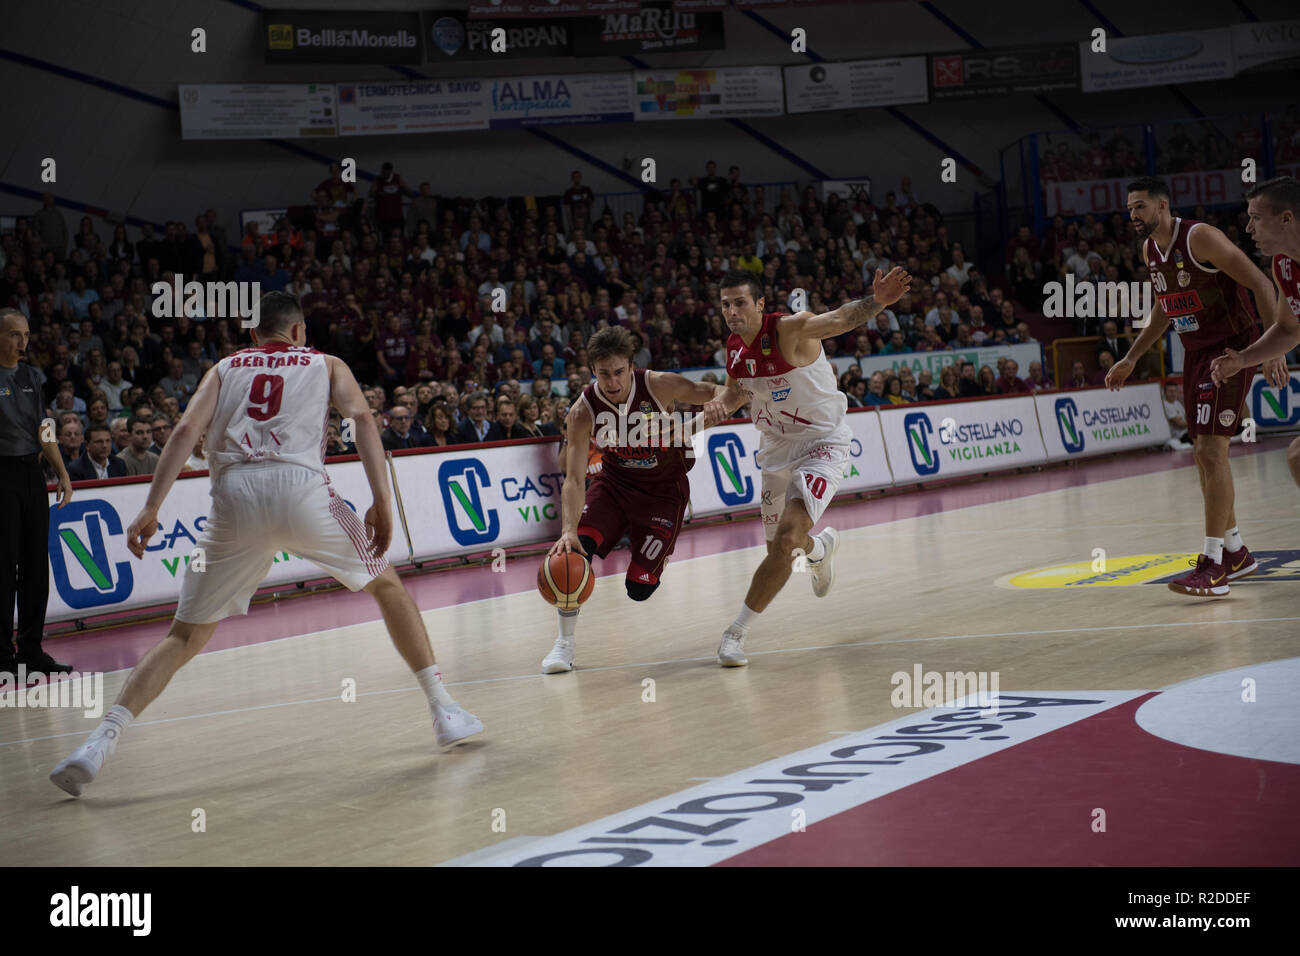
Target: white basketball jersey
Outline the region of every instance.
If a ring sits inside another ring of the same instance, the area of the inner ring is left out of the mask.
[[[780,351],[776,326],[782,316],[778,314],[765,314],[760,332],[749,347],[740,336],[732,333],[727,346],[727,374],[751,396],[750,406],[753,423],[765,438],[792,440],[812,440],[834,436],[846,428],[847,397],[838,390],[834,368],[821,350],[817,360],[808,366],[796,367],[789,364]]]
[[[309,348],[274,342],[242,350],[221,360],[216,367],[221,386],[217,407],[207,433],[206,452],[214,484],[226,467],[268,460],[295,463],[317,471],[328,481],[323,462],[325,450],[330,391],[329,372],[326,355]]]

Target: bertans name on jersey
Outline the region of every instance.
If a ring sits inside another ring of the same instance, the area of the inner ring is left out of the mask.
[[[695,421],[699,416],[690,413],[674,412],[633,411],[623,416],[609,411],[601,411],[596,416],[593,434],[599,446],[625,448],[650,447],[663,448],[682,447],[688,456],[694,455],[692,438],[699,428]]]

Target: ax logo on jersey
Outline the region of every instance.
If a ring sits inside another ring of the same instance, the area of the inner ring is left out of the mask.
[[[442,462],[438,470],[438,479],[449,529],[457,545],[468,546],[486,544],[496,539],[500,533],[500,519],[497,510],[485,508],[481,489],[492,486],[488,470],[479,458],[458,458]]]
[[[134,581],[130,561],[109,561],[105,538],[123,536],[123,524],[115,508],[102,498],[70,502],[64,508],[50,507],[48,548],[51,570],[59,596],[70,608],[83,609],[123,602],[131,595]]]
[[[731,507],[750,504],[754,497],[754,483],[752,477],[741,475],[740,459],[746,457],[747,453],[743,442],[735,432],[710,433],[707,446],[707,453],[712,466],[716,489],[723,503]]]
[[[1261,376],[1253,383],[1250,393],[1253,416],[1258,425],[1266,427],[1289,426],[1300,423],[1300,373],[1291,372],[1287,385],[1280,389],[1272,388]]]

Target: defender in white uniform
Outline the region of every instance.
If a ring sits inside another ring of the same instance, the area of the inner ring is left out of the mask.
[[[897,266],[887,276],[876,270],[872,295],[821,315],[803,311],[795,315],[764,314],[763,287],[750,272],[733,272],[723,278],[720,291],[723,315],[732,333],[727,344],[728,387],[704,409],[707,425],[726,419],[736,408],[749,403],[753,422],[762,435],[756,461],[762,471],[762,516],[769,553],[755,573],[738,618],[725,632],[717,656],[723,666],[747,665],[743,644],[753,620],[766,608],[788,579],[797,560],[806,559],[816,596],[828,594],[834,580],[833,558],[839,542],[835,529],[827,527],[814,538],[809,534],[834,496],[846,468],[851,433],[845,420],[847,398],[838,390],[834,371],[820,344],[864,324],[907,292],[911,277]]]
[[[200,571],[193,561],[184,574],[177,610],[167,637],[147,653],[129,677],[116,704],[89,738],[51,772],[51,781],[75,797],[96,776],[130,722],[159,695],[176,671],[202,649],[223,617],[247,612],[250,600],[279,551],[290,551],[316,563],[353,591],[366,589],[379,603],[392,640],[428,696],[438,745],[447,745],[483,730],[481,722],[456,703],[444,686],[418,609],[384,556],[393,537],[392,498],[381,440],[368,406],[350,369],[339,359],[305,347],[305,321],[295,297],[274,291],[260,299],[260,325],[252,333],[255,345],[226,358],[206,374],[159,459],[146,503],[127,531],[128,547],[138,559],[158,527],[157,513],[198,437],[206,433],[211,482],[211,512],[198,542],[204,561]],[[356,444],[374,497],[364,521],[335,493],[323,464],[330,404],[355,422]]]

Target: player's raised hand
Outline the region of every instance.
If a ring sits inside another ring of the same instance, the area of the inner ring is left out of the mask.
[[[365,523],[372,552],[376,557],[384,557],[391,543],[393,531],[393,523],[390,509],[373,503],[365,517]]]
[[[911,276],[902,267],[894,266],[886,276],[881,270],[877,268],[873,282],[873,293],[876,303],[883,306],[888,306],[899,300],[910,288]]]
[[[1108,371],[1105,380],[1106,387],[1111,390],[1120,390],[1134,370],[1135,366],[1131,360],[1125,358],[1115,363]]]
[[[1220,385],[1226,380],[1239,373],[1245,367],[1240,356],[1240,352],[1229,348],[1224,354],[1213,359],[1211,363],[1211,376],[1215,385]]]
[[[549,551],[547,556],[551,556],[575,551],[585,557],[589,557],[582,545],[576,532],[568,531],[563,533]]]
[[[138,558],[142,558],[149,540],[158,528],[157,511],[146,507],[141,510],[137,516],[131,523],[127,531],[127,545],[132,554]]]
[[[1289,383],[1289,373],[1284,357],[1277,357],[1263,361],[1261,370],[1268,384],[1276,388],[1283,388]]]

